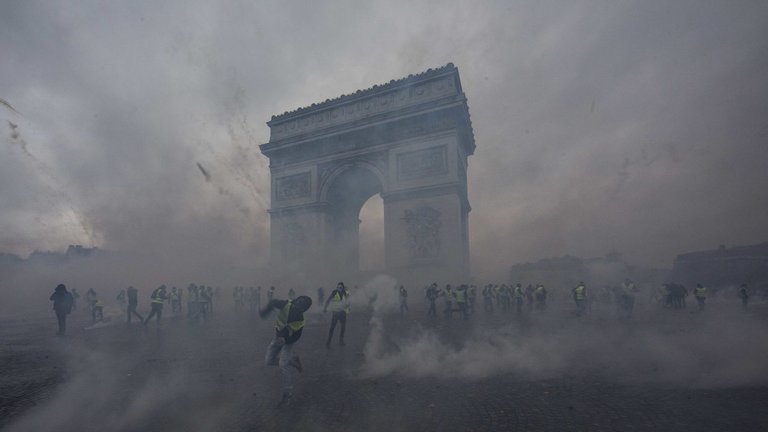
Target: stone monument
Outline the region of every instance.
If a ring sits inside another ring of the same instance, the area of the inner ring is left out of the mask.
[[[460,282],[469,274],[468,218],[470,207],[467,196],[467,159],[474,153],[475,144],[466,98],[462,90],[458,70],[453,64],[438,68],[272,117],[270,122],[270,141],[260,146],[261,152],[269,158],[271,179],[271,265],[274,271],[295,279],[327,284],[337,280],[354,281],[359,273],[359,213],[364,203],[374,194],[381,194],[384,205],[385,260],[382,270],[406,283],[421,284],[431,281]]]

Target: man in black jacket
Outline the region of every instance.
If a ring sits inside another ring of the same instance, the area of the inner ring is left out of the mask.
[[[50,296],[50,300],[54,302],[53,309],[55,311],[58,321],[58,329],[57,336],[64,336],[66,329],[66,316],[71,312],[74,300],[72,295],[67,291],[65,285],[59,284],[55,289],[54,293]]]
[[[127,295],[128,302],[127,311],[127,321],[130,325],[133,315],[137,316],[140,322],[143,322],[144,318],[136,311],[138,303],[137,296],[138,290],[132,286],[129,286],[126,291]]]
[[[305,323],[304,314],[311,306],[313,300],[306,296],[301,296],[293,300],[282,300],[274,299],[269,302],[265,308],[260,311],[260,317],[265,318],[274,309],[278,310],[275,326],[275,337],[268,347],[264,362],[270,366],[279,366],[283,379],[283,395],[279,405],[290,404],[293,394],[293,368],[301,372],[302,366],[298,356],[294,352],[294,345],[301,337]]]

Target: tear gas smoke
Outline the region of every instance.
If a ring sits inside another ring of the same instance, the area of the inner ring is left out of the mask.
[[[593,373],[601,379],[635,383],[651,383],[701,387],[737,386],[768,383],[768,368],[762,360],[768,349],[768,340],[761,336],[766,329],[766,322],[736,309],[724,311],[708,311],[706,316],[688,313],[668,315],[665,310],[644,310],[630,321],[618,321],[612,310],[599,309],[587,322],[573,315],[570,304],[559,304],[557,309],[516,319],[511,323],[479,323],[454,320],[437,327],[417,325],[401,339],[391,336],[384,323],[385,316],[393,312],[397,303],[393,280],[379,276],[365,286],[364,292],[379,292],[379,296],[371,296],[373,313],[369,324],[370,332],[365,345],[365,362],[360,375],[367,378],[393,375],[424,377],[476,379],[510,374],[520,379],[531,380],[583,373]]]

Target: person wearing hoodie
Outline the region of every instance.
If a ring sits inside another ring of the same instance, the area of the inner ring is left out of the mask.
[[[69,313],[71,313],[74,301],[72,294],[67,291],[64,284],[59,284],[55,289],[54,293],[50,296],[50,300],[53,301],[53,309],[57,317],[58,323],[58,329],[57,336],[63,336],[66,331],[66,318]]]

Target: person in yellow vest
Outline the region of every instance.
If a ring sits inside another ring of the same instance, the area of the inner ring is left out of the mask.
[[[168,298],[165,285],[161,285],[152,292],[151,297],[151,311],[143,323],[146,326],[153,316],[157,315],[157,322],[159,326],[162,314],[163,304]]]
[[[343,282],[339,282],[335,290],[329,296],[324,306],[324,312],[328,312],[329,304],[332,312],[332,320],[327,339],[326,347],[329,347],[333,336],[336,325],[340,323],[341,325],[339,341],[339,345],[344,346],[344,336],[345,332],[347,315],[349,312],[349,294]]]
[[[283,388],[282,398],[278,406],[290,404],[293,396],[293,385],[294,381],[293,369],[302,372],[302,366],[299,358],[294,349],[296,343],[301,337],[305,323],[304,313],[312,306],[312,299],[307,296],[300,296],[293,300],[284,300],[274,299],[270,301],[264,309],[259,312],[262,319],[266,318],[272,310],[279,310],[275,324],[275,336],[268,346],[265,361],[266,366],[278,366],[281,372]]]
[[[467,286],[462,284],[453,290],[454,300],[456,304],[458,310],[464,320],[468,320],[468,306],[467,308],[468,295]]]
[[[694,288],[693,292],[696,299],[698,303],[699,309],[700,311],[704,309],[707,291],[707,288],[702,286],[702,284],[697,284],[696,288]]]
[[[516,313],[521,314],[522,310],[525,294],[522,287],[520,283],[517,283],[513,291],[512,295],[515,301],[516,309]]]
[[[447,284],[443,293],[444,297],[444,316],[447,320],[452,318],[453,305],[454,295],[453,290],[450,284]]]
[[[578,316],[582,315],[586,310],[588,297],[586,288],[584,283],[580,282],[577,287],[573,291],[573,296],[576,303]]]

